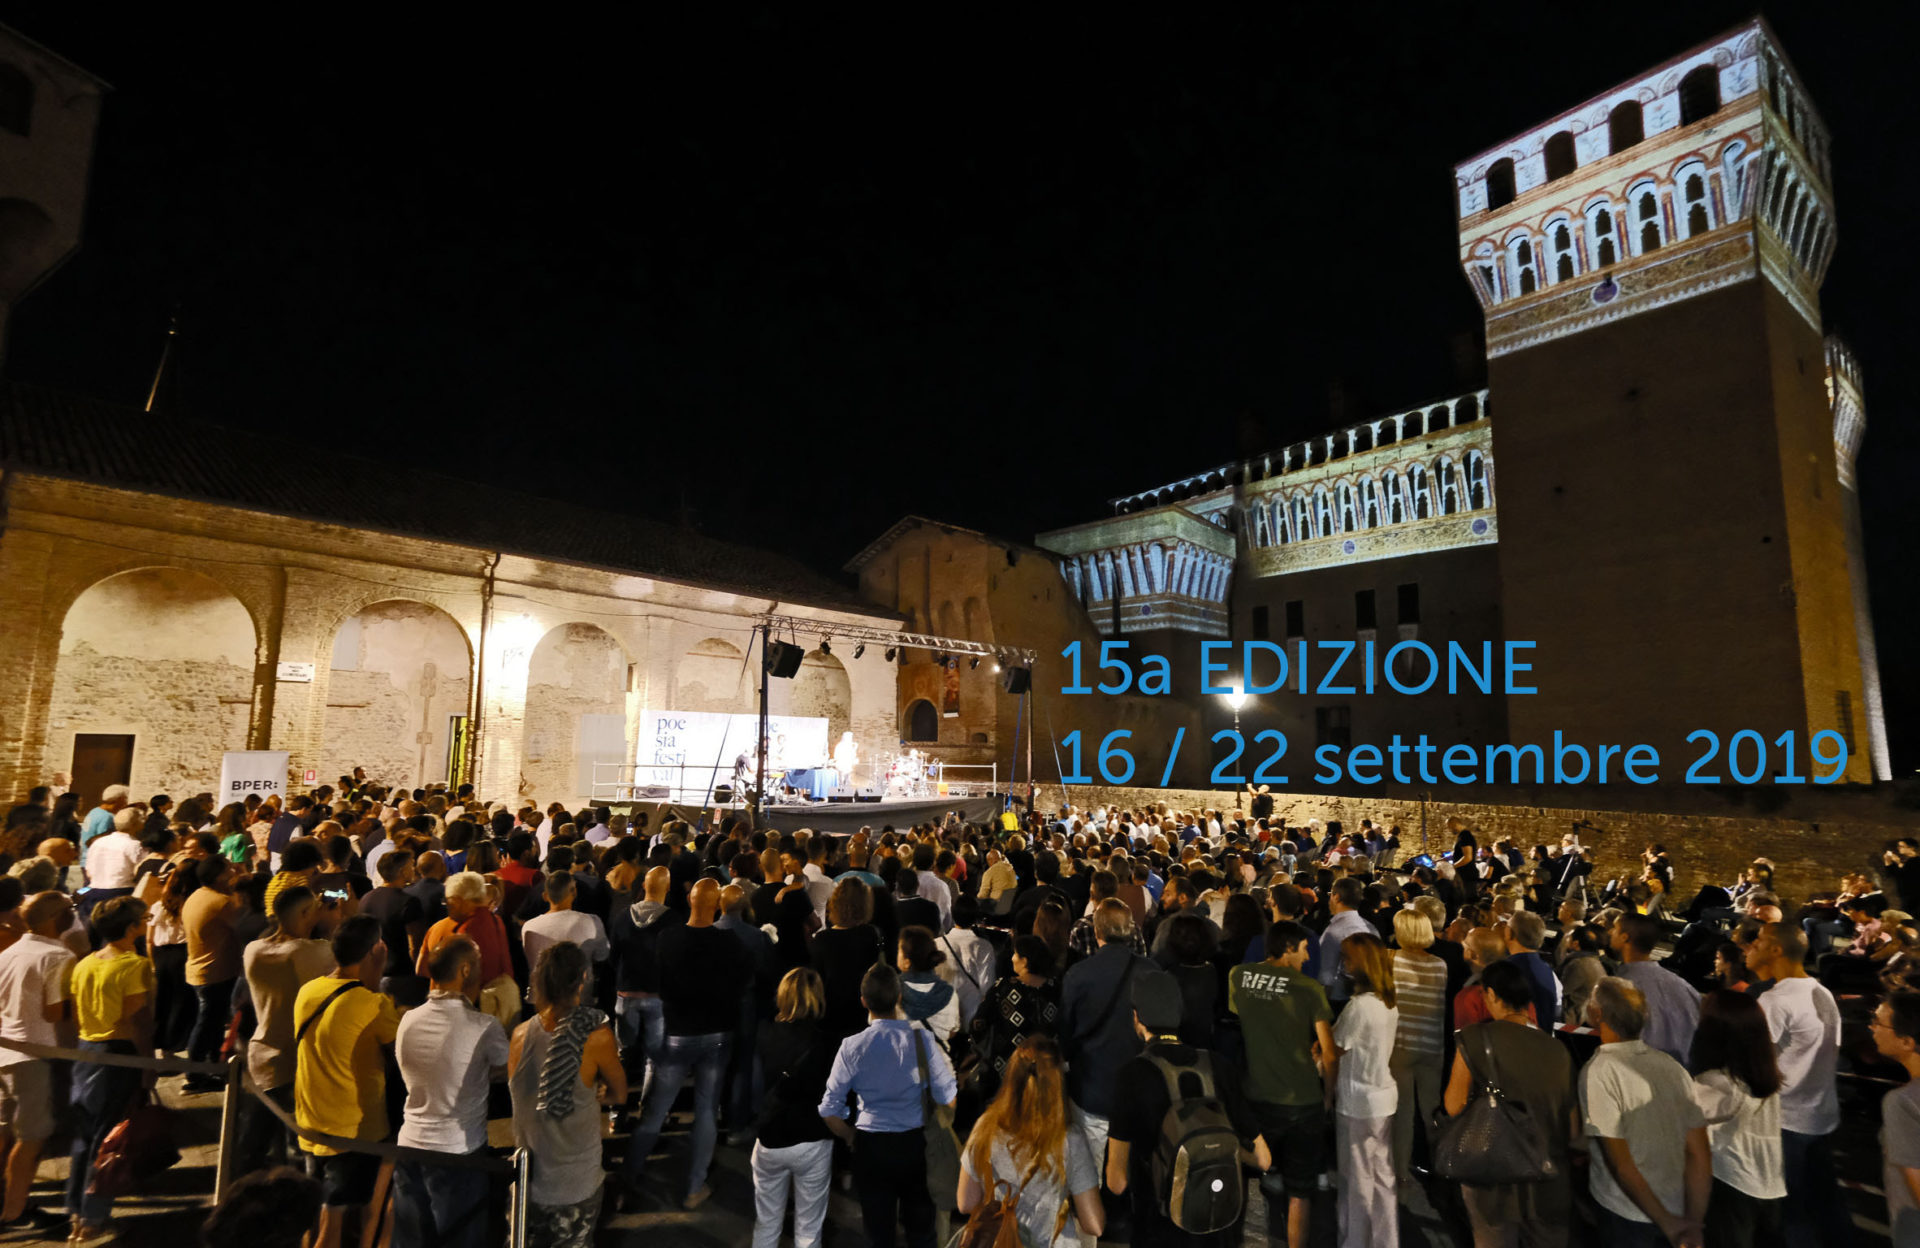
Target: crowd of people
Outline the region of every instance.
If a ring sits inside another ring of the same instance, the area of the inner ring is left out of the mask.
[[[967,1227],[968,1243],[1066,1246],[1238,1244],[1250,1201],[1264,1199],[1270,1237],[1300,1248],[1330,1210],[1342,1245],[1397,1245],[1402,1217],[1451,1223],[1479,1244],[1848,1244],[1853,1232],[1834,1163],[1842,1070],[1885,1080],[1882,1182],[1895,1243],[1920,1243],[1919,994],[1907,980],[1913,919],[1864,874],[1788,913],[1766,861],[1679,904],[1666,851],[1649,845],[1634,875],[1603,882],[1578,834],[1527,849],[1452,824],[1448,853],[1404,857],[1398,828],[1283,823],[1221,811],[1070,809],[834,835],[759,829],[738,812],[641,813],[477,801],[470,787],[397,790],[356,773],[310,793],[226,805],[108,789],[90,810],[38,788],[8,814],[0,892],[0,1039],[79,1053],[66,1061],[0,1047],[5,1182],[0,1231],[61,1229],[87,1245],[115,1234],[101,1148],[154,1079],[87,1055],[244,1057],[240,1156],[262,1173],[221,1227],[308,1210],[313,1242],[475,1248],[498,1241],[505,1199],[488,1123],[504,1119],[529,1158],[528,1243],[573,1248],[619,1212],[703,1205],[718,1148],[750,1149],[756,1248],[817,1248],[836,1182],[856,1198],[867,1243],[931,1248]],[[1468,1143],[1447,1129],[1487,1097],[1522,1110],[1535,1171],[1521,1181],[1443,1180]],[[72,1140],[63,1216],[28,1201],[41,1150],[60,1131]],[[1900,842],[1877,874],[1888,889],[1920,888],[1920,843]],[[691,1121],[684,1152],[661,1143],[684,1092]],[[215,1094],[226,1081],[203,1066],[180,1091]],[[1850,1042],[1842,1002],[1867,1024]]]

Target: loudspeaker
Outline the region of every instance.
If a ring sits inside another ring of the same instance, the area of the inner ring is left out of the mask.
[[[794,678],[800,667],[805,652],[799,646],[784,642],[773,640],[768,642],[764,658],[765,668],[769,675],[779,678]]]
[[[1031,679],[1030,668],[1019,666],[1008,666],[1003,673],[1003,685],[1007,693],[1018,696],[1027,693],[1030,687]]]
[[[715,804],[730,804],[733,800],[733,791],[731,785],[718,785],[713,791],[712,798]]]
[[[856,791],[855,801],[862,803],[876,803],[882,800],[881,794],[878,790],[870,788],[861,788]]]

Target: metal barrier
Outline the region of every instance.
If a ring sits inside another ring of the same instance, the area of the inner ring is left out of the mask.
[[[240,1159],[235,1156],[243,1089],[270,1112],[294,1137],[335,1150],[375,1156],[385,1162],[414,1161],[446,1168],[472,1169],[510,1177],[509,1216],[509,1248],[525,1248],[530,1158],[526,1148],[516,1148],[509,1157],[451,1154],[381,1142],[358,1141],[302,1128],[291,1113],[265,1094],[246,1071],[244,1056],[237,1055],[222,1063],[85,1051],[0,1038],[0,1046],[38,1059],[88,1063],[168,1073],[225,1075],[226,1083],[221,1109],[213,1204],[224,1202],[240,1172]]]

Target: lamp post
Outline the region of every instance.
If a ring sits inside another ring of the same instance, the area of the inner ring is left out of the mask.
[[[1233,711],[1235,735],[1239,736],[1240,726],[1240,710],[1247,700],[1245,692],[1237,688],[1223,695],[1224,699]]]
[[[1240,741],[1240,711],[1248,697],[1242,688],[1235,687],[1222,696],[1232,710],[1234,718],[1234,732],[1236,741]],[[1241,793],[1236,789],[1235,798],[1236,816],[1241,808]],[[1245,742],[1241,742],[1243,749]]]

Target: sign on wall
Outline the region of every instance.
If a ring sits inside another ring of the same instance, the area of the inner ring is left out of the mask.
[[[276,665],[276,680],[280,682],[297,683],[313,683],[316,664],[309,662],[281,662]]]
[[[290,754],[285,751],[238,751],[223,753],[218,799],[220,804],[242,801],[250,794],[257,794],[263,798],[273,795],[285,796]]]

